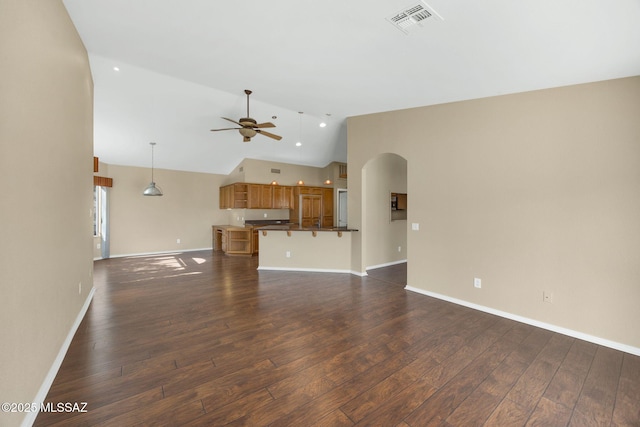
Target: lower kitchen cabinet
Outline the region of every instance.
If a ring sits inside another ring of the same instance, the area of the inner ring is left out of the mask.
[[[228,226],[213,226],[213,250],[219,250],[228,255],[246,255],[251,256],[254,252],[254,230],[251,228]]]

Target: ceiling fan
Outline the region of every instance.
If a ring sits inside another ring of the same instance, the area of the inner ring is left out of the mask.
[[[274,124],[269,122],[259,123],[249,116],[249,97],[252,92],[251,90],[246,90],[244,91],[247,96],[247,117],[241,118],[237,121],[222,116],[222,118],[233,123],[241,127],[217,129],[211,129],[211,131],[238,130],[243,137],[243,142],[249,142],[256,134],[260,134],[276,140],[281,140],[282,137],[263,130],[262,128],[275,128]]]

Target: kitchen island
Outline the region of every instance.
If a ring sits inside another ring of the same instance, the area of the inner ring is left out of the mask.
[[[314,271],[351,273],[351,243],[352,233],[358,230],[341,227],[302,227],[296,224],[290,225],[273,225],[260,228],[258,232],[260,249],[258,270]]]

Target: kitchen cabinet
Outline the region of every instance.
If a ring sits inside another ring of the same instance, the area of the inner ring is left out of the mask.
[[[322,188],[322,227],[327,228],[333,227],[334,223],[333,208],[334,204],[333,201],[334,197],[334,193],[333,188]]]
[[[219,203],[220,209],[243,209],[248,207],[248,184],[236,183],[219,188]]]
[[[259,184],[248,184],[248,198],[249,202],[247,207],[250,209],[273,209],[273,189],[271,185]]]
[[[259,252],[259,233],[257,228],[252,229],[252,254],[256,256]]]
[[[317,225],[318,219],[323,228],[334,227],[334,188],[303,186],[286,186],[266,184],[246,183],[236,183],[220,187],[220,209],[289,209],[291,221],[295,223],[302,223],[300,216],[302,212],[300,196],[316,196],[316,198],[305,198],[305,217],[304,224]]]
[[[289,186],[281,186],[277,185],[273,187],[273,209],[290,209],[293,205],[293,188]]]
[[[261,190],[262,184],[248,184],[248,203],[247,208],[252,209],[259,209],[261,201]]]
[[[221,251],[228,255],[246,255],[250,256],[254,253],[253,242],[254,237],[253,232],[253,228],[249,228],[229,226],[212,226],[213,240],[213,251]]]
[[[293,205],[293,187],[267,184],[241,183],[237,183],[220,187],[220,209],[290,209]]]
[[[320,195],[309,194],[300,196],[300,208],[301,212],[300,223],[301,227],[316,227],[320,228],[322,213],[322,198]]]
[[[273,207],[273,187],[270,185],[263,185],[262,184],[260,193],[261,195],[261,209],[272,209]]]
[[[300,224],[303,227],[316,227],[319,220],[322,228],[328,228],[333,227],[333,188],[299,186],[294,188],[293,203],[290,214],[290,219],[292,223]]]

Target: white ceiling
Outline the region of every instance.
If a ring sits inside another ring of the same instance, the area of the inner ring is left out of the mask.
[[[427,0],[428,5],[444,19],[430,18],[407,35],[386,20],[408,6],[420,4],[420,0],[247,0],[240,2],[215,0],[63,0],[89,54],[95,86],[95,154],[105,163],[149,167],[150,163],[150,141],[156,141],[155,166],[159,168],[228,174],[244,157],[325,167],[332,160],[346,161],[346,117],[372,113],[631,76],[640,74],[640,0]],[[220,116],[238,119],[246,114],[245,89],[251,89],[251,116],[259,122],[271,121],[278,127],[268,130],[284,137],[280,142],[258,135],[245,144],[237,131],[209,132],[213,128],[231,127]],[[317,126],[322,120],[329,124],[324,129]],[[300,138],[304,145],[294,147]]]

